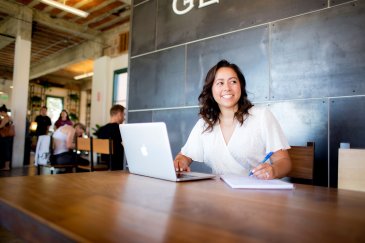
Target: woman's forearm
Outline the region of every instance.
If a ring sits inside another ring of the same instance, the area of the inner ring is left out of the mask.
[[[282,158],[274,162],[272,166],[273,168],[274,178],[282,178],[286,176],[290,172],[291,168],[291,161],[289,157],[285,158]]]

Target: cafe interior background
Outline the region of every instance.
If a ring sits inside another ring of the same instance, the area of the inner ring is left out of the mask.
[[[97,5],[91,6],[82,1],[68,1],[78,8],[87,10],[91,14],[86,18],[76,17],[34,0],[2,0],[0,4],[0,31],[1,35],[0,56],[1,67],[0,72],[1,103],[5,103],[21,121],[26,119],[16,111],[21,109],[31,121],[36,112],[34,96],[40,96],[42,105],[49,97],[62,97],[64,107],[75,113],[79,121],[86,123],[90,129],[108,121],[108,109],[114,103],[121,103],[128,108],[127,123],[166,121],[173,154],[177,153],[185,142],[198,117],[198,97],[206,72],[222,58],[239,65],[245,75],[249,99],[257,106],[267,106],[278,119],[291,145],[303,146],[310,142],[315,142],[314,185],[337,187],[338,151],[341,142],[350,143],[351,147],[365,148],[365,1],[335,0],[281,0],[273,1],[199,0],[183,1],[177,0],[91,1]],[[11,56],[16,57],[18,35],[25,35],[32,44],[28,65],[22,60],[15,58],[15,65],[29,66],[29,75],[14,73],[11,64]],[[9,27],[20,22],[25,33],[20,33]],[[195,163],[193,169],[201,171],[209,171],[204,165]],[[78,81],[72,77],[89,73],[94,74]],[[13,146],[21,146],[25,139],[20,137]],[[20,162],[22,155],[16,155]],[[69,78],[60,77],[67,74]]]

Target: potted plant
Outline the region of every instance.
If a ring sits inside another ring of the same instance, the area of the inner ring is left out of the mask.
[[[79,120],[78,119],[78,116],[74,113],[70,113],[69,116],[70,120],[75,121]]]
[[[31,97],[31,101],[34,103],[40,103],[42,100],[43,99],[39,96],[37,96],[35,95]]]
[[[69,96],[70,100],[74,101],[78,101],[79,99],[79,98],[78,94],[69,94]]]
[[[93,133],[91,133],[95,136],[97,136],[98,131],[101,126],[98,124],[96,124],[94,129],[93,127],[92,129]]]

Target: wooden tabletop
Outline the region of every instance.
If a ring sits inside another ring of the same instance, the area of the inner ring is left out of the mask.
[[[219,179],[178,183],[166,181],[114,171],[110,172],[77,173],[21,177],[0,178],[0,223],[21,237],[31,242],[190,242],[365,242],[365,193],[302,185],[296,185],[295,190],[254,190],[232,189]]]

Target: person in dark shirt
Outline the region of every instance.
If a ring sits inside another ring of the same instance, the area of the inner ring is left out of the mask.
[[[40,115],[38,115],[35,119],[36,124],[37,122],[36,135],[37,137],[41,135],[47,135],[50,127],[52,123],[51,124],[51,120],[47,115],[47,107],[45,106],[43,106],[40,111]]]
[[[107,139],[111,138],[113,141],[113,152],[112,159],[112,170],[122,170],[123,168],[124,148],[123,150],[122,140],[119,128],[119,124],[123,124],[125,117],[125,108],[121,105],[113,105],[110,111],[110,122],[107,124],[99,128],[96,134],[98,138]],[[102,161],[107,163],[108,159],[107,156],[102,156]]]

